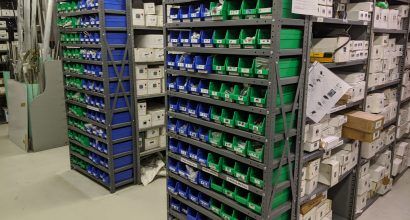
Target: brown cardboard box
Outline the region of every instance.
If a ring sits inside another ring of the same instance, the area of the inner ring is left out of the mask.
[[[343,126],[342,135],[342,137],[351,139],[356,140],[367,142],[372,142],[380,137],[380,130],[376,131],[372,133],[368,133],[364,132],[354,129]]]
[[[380,115],[373,114],[361,111],[354,111],[346,114],[347,118],[347,122],[344,126],[367,133],[372,133],[378,130],[382,129],[384,121],[384,116]]]

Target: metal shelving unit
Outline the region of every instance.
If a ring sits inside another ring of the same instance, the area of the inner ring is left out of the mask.
[[[223,208],[235,212],[239,218],[248,217],[255,219],[277,219],[281,217],[296,219],[298,215],[296,209],[297,190],[296,185],[298,175],[300,156],[299,148],[300,144],[302,129],[301,123],[302,119],[301,108],[304,96],[305,70],[305,64],[307,60],[308,18],[292,19],[282,18],[282,1],[273,1],[272,19],[241,19],[237,20],[177,22],[167,23],[167,13],[164,9],[164,47],[167,54],[183,53],[208,56],[213,55],[245,56],[250,57],[263,57],[269,59],[269,74],[267,78],[254,78],[212,73],[206,74],[172,68],[168,66],[165,71],[167,77],[187,77],[195,79],[212,81],[224,83],[247,84],[252,86],[263,87],[267,88],[267,107],[261,107],[246,105],[196,94],[186,93],[169,89],[167,93],[168,139],[167,149],[168,165],[168,215],[177,219],[184,219],[186,214],[175,209],[175,203],[183,204],[199,213],[206,218],[213,219],[219,219],[228,218],[224,212],[215,210],[215,207],[205,207],[197,204],[175,192],[170,184],[175,182],[210,197],[213,202],[221,203]],[[270,47],[262,49],[215,48],[203,47],[185,47],[167,44],[168,36],[172,30],[215,29],[226,27],[234,28],[271,28]],[[266,134],[259,134],[207,120],[179,112],[168,110],[172,98],[204,104],[246,114],[252,114],[266,119]],[[258,161],[246,155],[241,155],[223,146],[216,147],[214,143],[181,133],[172,129],[171,123],[175,120],[223,133],[266,146],[275,146],[284,145],[284,149],[279,158],[273,158],[273,152],[276,147],[264,147],[262,160]],[[260,173],[259,179],[264,183],[261,188],[250,182],[239,179],[230,173],[225,171],[218,172],[209,165],[211,161],[206,164],[171,149],[171,141],[186,144],[209,155],[214,155],[233,162],[244,169],[251,170]],[[254,207],[240,203],[235,197],[230,197],[210,187],[206,187],[191,179],[183,176],[173,168],[172,162],[188,167],[201,175],[209,175],[213,181],[221,181],[237,190],[251,197],[258,198],[257,203],[260,207],[260,212],[255,211]],[[303,45],[298,49],[280,49],[280,30],[284,27],[303,30]],[[280,78],[278,64],[280,59],[286,57],[296,57],[301,63],[299,76]],[[280,106],[275,105],[276,96],[283,104],[283,92],[281,88],[286,85],[293,85],[297,86],[296,94],[293,103]],[[200,1],[196,0],[165,0],[164,5],[186,6]],[[274,174],[279,170],[290,177],[276,184],[272,178],[280,178]],[[288,129],[289,124],[276,121],[288,117],[294,117],[296,126]],[[289,193],[285,200],[272,209],[272,203],[282,196],[284,192]],[[285,131],[275,134],[275,126],[283,126]],[[294,140],[291,147],[290,139]],[[292,163],[294,168],[287,166]]]
[[[88,44],[79,42],[71,43],[61,42],[60,47],[60,53],[64,66],[64,76],[69,138],[71,168],[86,176],[97,183],[108,189],[112,193],[120,188],[137,182],[136,173],[137,165],[135,161],[137,153],[135,146],[136,140],[135,132],[137,125],[134,115],[134,100],[133,72],[125,69],[133,70],[132,53],[133,47],[131,25],[131,3],[124,1],[124,10],[105,10],[106,3],[102,2],[91,10],[84,9],[68,12],[57,12],[58,19],[88,16],[99,16],[99,27],[67,28],[59,27],[58,39],[62,39],[62,34],[79,35],[85,32],[98,35],[100,39],[98,44]],[[90,49],[101,54],[101,59],[88,60],[84,59],[73,59],[66,56],[63,51],[69,49]],[[117,23],[126,26],[117,28],[107,27],[106,21],[112,15],[120,16],[125,20],[125,24]],[[110,44],[107,32],[120,34],[124,34],[124,44]],[[103,75],[99,76],[85,72],[84,68],[92,65],[100,68]],[[115,59],[114,49],[121,50],[120,55],[121,59],[116,61],[109,61]],[[81,66],[81,68],[74,71],[73,66]],[[68,85],[76,80],[76,86]],[[97,93],[96,88],[97,84],[101,85]]]

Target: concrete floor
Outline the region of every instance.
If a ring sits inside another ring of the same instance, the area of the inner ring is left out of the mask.
[[[166,219],[166,196],[165,179],[159,179],[148,186],[132,186],[124,189],[114,194],[110,194],[107,190],[99,186],[85,177],[74,171],[70,170],[69,165],[68,148],[64,147],[36,153],[25,153],[7,139],[7,125],[0,125],[0,220],[19,220],[23,219],[38,220],[58,219],[65,220],[121,219],[121,218],[151,220]],[[410,172],[407,172],[387,195],[381,198],[361,216],[359,220],[383,220],[387,219],[402,220],[410,220],[410,211],[409,207],[410,199]]]

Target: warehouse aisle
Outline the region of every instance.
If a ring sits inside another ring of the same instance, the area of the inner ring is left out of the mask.
[[[7,139],[7,125],[0,125],[0,211],[2,220],[29,219],[33,220],[56,219],[78,220],[87,219],[119,219],[123,218],[151,220],[166,219],[166,199],[165,178],[159,179],[147,187],[133,186],[121,190],[115,194],[111,194],[106,190],[83,176],[69,169],[68,147],[64,147],[37,153],[25,153]]]
[[[410,171],[408,170],[399,180],[399,182],[394,185],[392,191],[388,193],[384,196],[378,199],[358,220],[374,220],[378,219],[383,220],[387,219],[396,220],[410,220],[410,211],[409,207],[410,199]]]

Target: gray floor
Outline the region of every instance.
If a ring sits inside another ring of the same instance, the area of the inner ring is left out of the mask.
[[[103,188],[74,171],[69,169],[68,148],[64,147],[37,153],[25,153],[7,139],[7,125],[0,125],[0,220],[17,219],[44,220],[53,219],[66,220],[122,219],[120,218],[151,220],[166,219],[165,179],[157,180],[147,187],[137,186],[131,186],[112,195]],[[379,199],[359,220],[383,220],[387,219],[396,220],[410,220],[410,211],[409,207],[410,199],[410,172],[407,172],[389,194]]]

